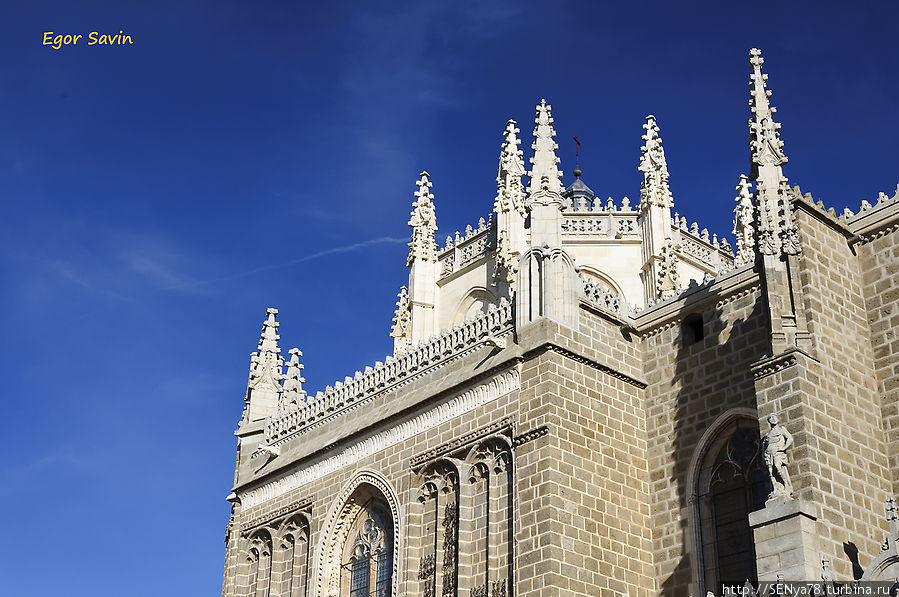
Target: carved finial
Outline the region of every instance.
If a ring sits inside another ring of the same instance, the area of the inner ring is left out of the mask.
[[[792,207],[791,196],[793,192],[790,188],[787,180],[783,178],[780,183],[777,196],[778,221],[781,249],[784,255],[798,255],[801,251],[801,244],[799,240],[797,225]],[[798,192],[798,186],[795,191]]]
[[[735,266],[741,266],[753,262],[755,254],[754,250],[753,213],[752,196],[748,180],[745,175],[741,175],[736,189],[738,193],[735,199],[736,204],[734,209],[733,230],[736,239],[737,249],[735,260]]]
[[[521,178],[526,172],[523,161],[522,152],[519,148],[521,141],[516,135],[521,132],[516,126],[516,122],[510,119],[507,123],[500,155],[497,181],[498,189],[494,207],[496,213],[502,213],[513,210],[518,211],[523,216],[525,215],[524,196],[524,191]]]
[[[529,190],[529,195],[534,195],[543,190],[555,193],[561,193],[563,189],[561,183],[562,172],[557,168],[560,161],[555,152],[559,148],[555,141],[556,133],[553,127],[553,119],[551,113],[551,106],[544,100],[539,104],[536,108],[533,149],[535,153],[530,160],[532,167],[528,175],[531,180]]]
[[[757,178],[759,166],[781,166],[788,161],[783,151],[784,144],[780,139],[780,132],[781,125],[772,119],[777,109],[769,104],[769,99],[772,92],[766,89],[767,75],[763,74],[761,68],[764,62],[759,49],[753,48],[750,52],[750,64],[752,72],[750,80],[751,98],[750,105],[753,118],[749,120],[750,132],[749,144],[751,149],[752,179]]]
[[[644,176],[641,188],[639,211],[645,211],[651,206],[657,206],[670,209],[673,205],[673,199],[669,189],[669,175],[665,155],[656,120],[653,115],[648,115],[643,126],[645,133],[642,137],[644,143],[641,149],[641,157],[638,169]]]
[[[429,174],[424,170],[420,175],[420,179],[416,182],[418,189],[414,194],[415,200],[408,225],[413,228],[412,239],[409,245],[410,249],[406,265],[410,265],[415,259],[436,262],[436,244],[433,236],[437,230],[435,208],[433,201],[434,196],[430,191],[432,184],[429,180]]]
[[[282,388],[283,372],[283,358],[278,343],[280,337],[277,332],[279,325],[276,319],[279,310],[270,307],[266,313],[266,317],[256,352],[252,353],[243,420],[248,421],[257,420],[270,415],[277,405]]]
[[[679,260],[676,254],[676,248],[670,239],[661,251],[661,260],[658,272],[658,277],[656,287],[658,297],[662,300],[667,300],[676,296],[682,291],[679,278],[678,265]]]
[[[406,285],[402,286],[398,294],[395,313],[393,319],[393,326],[390,336],[394,338],[394,344],[395,352],[405,346],[409,343],[411,316]]]
[[[304,367],[299,361],[299,357],[302,356],[302,352],[297,348],[293,348],[289,350],[290,359],[287,364],[287,371],[283,385],[283,390],[280,402],[280,406],[282,410],[288,410],[305,402],[307,393],[303,389],[302,385],[306,380],[302,377],[301,373]]]
[[[515,284],[518,262],[512,253],[509,241],[504,231],[499,231],[497,241],[497,248],[495,256],[495,263],[493,275],[493,285],[498,287],[500,282],[505,282],[509,290],[509,296],[514,295],[515,289]]]

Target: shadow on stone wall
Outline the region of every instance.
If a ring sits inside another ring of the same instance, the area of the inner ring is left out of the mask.
[[[681,555],[673,571],[660,579],[660,595],[667,597],[686,597],[690,595],[704,595],[712,587],[690,587],[695,580],[692,559],[697,553],[687,553],[695,532],[691,525],[691,498],[698,490],[691,485],[689,466],[703,433],[722,413],[737,407],[756,409],[754,384],[750,366],[769,352],[767,310],[759,299],[751,306],[740,304],[747,299],[740,299],[720,305],[720,294],[702,288],[678,314],[682,323],[693,314],[702,313],[704,338],[692,344],[684,341],[683,323],[673,334],[662,332],[664,338],[675,345],[668,347],[674,352],[674,374],[670,382],[675,390],[665,398],[662,394],[669,381],[663,376],[656,380],[656,392],[647,396],[651,404],[663,404],[663,411],[673,409],[673,434],[666,439],[664,432],[659,438],[661,449],[672,451],[675,461],[665,489],[676,488],[677,509],[672,518],[680,527]],[[664,536],[669,530],[653,529],[656,557],[661,556],[670,547],[662,547]],[[659,479],[651,490],[654,494],[664,486]],[[701,544],[693,548],[701,551]]]

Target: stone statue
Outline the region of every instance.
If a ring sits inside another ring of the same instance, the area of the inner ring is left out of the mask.
[[[773,488],[768,500],[777,497],[788,498],[792,496],[792,486],[787,469],[787,456],[786,451],[793,445],[793,437],[780,422],[777,414],[771,414],[767,419],[772,428],[763,436],[762,441],[763,456]]]

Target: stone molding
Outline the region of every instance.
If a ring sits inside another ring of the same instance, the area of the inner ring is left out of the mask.
[[[513,446],[517,447],[544,436],[548,435],[550,431],[548,425],[542,425],[516,436],[513,441]]]
[[[785,500],[769,500],[766,504],[764,508],[749,513],[749,525],[753,529],[799,515],[803,515],[813,520],[820,518],[820,509],[818,504],[804,500],[798,499],[787,499]]]
[[[774,357],[768,357],[759,361],[751,366],[751,371],[755,380],[769,376],[794,366],[798,363],[800,355],[817,362],[815,358],[800,349],[794,348]]]
[[[357,371],[353,378],[347,377],[343,383],[337,382],[296,409],[274,416],[266,426],[266,442],[270,444],[280,443],[303,430],[345,413],[375,396],[393,388],[399,387],[461,355],[484,341],[511,330],[513,325],[513,304],[502,297],[498,306],[491,305],[488,312],[444,331],[426,343],[393,357],[387,357],[384,363],[378,362],[373,368],[367,367],[364,373]]]
[[[399,564],[403,557],[396,557],[404,553],[405,522],[402,518],[397,495],[387,479],[375,471],[363,470],[358,472],[348,481],[335,499],[323,526],[323,532],[317,553],[318,564],[316,578],[316,596],[321,597],[332,597],[327,591],[326,583],[330,583],[330,575],[340,568],[340,561],[333,561],[334,548],[331,544],[335,538],[335,527],[341,514],[347,509],[349,499],[358,487],[364,484],[370,485],[380,492],[389,506],[393,518],[394,538],[393,579],[392,596],[396,597],[400,578]]]
[[[760,289],[759,274],[755,271],[753,263],[726,273],[713,280],[707,285],[688,288],[686,292],[675,298],[644,310],[634,316],[634,325],[642,340],[650,337],[679,324],[685,312],[706,308],[706,304],[714,300],[716,307],[720,308],[730,302],[749,295]]]
[[[509,435],[514,435],[515,422],[513,417],[505,417],[499,420],[468,433],[416,456],[410,460],[411,468],[415,470],[447,454],[492,435],[505,432]]]
[[[240,493],[242,508],[251,508],[285,494],[375,453],[437,426],[520,388],[520,374],[517,366],[496,375],[489,381],[469,389],[413,418],[351,445],[337,453],[314,464],[299,467],[287,474]]]
[[[551,343],[544,343],[525,353],[525,359],[539,352],[548,351],[554,352],[570,359],[587,365],[593,368],[625,382],[640,389],[645,389],[648,385],[646,382],[630,376],[611,367],[569,350]]]
[[[302,514],[307,516],[311,512],[311,508],[313,501],[311,498],[307,498],[288,506],[283,507],[271,512],[248,520],[240,522],[240,532],[244,535],[255,529],[282,517],[288,517],[293,514]]]

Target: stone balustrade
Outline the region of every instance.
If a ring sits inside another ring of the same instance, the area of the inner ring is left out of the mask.
[[[335,416],[364,400],[407,381],[411,378],[421,374],[485,340],[512,329],[514,322],[512,303],[505,298],[501,298],[499,306],[491,305],[487,312],[445,330],[425,343],[376,363],[374,367],[366,367],[364,372],[357,371],[353,377],[328,387],[297,408],[274,415],[266,425],[265,436],[267,446],[277,443],[313,424]]]
[[[480,218],[477,228],[468,225],[463,235],[457,231],[454,236],[448,236],[444,247],[439,250],[437,255],[439,264],[438,275],[442,278],[464,268],[473,262],[488,254],[494,247],[494,232],[495,224],[491,215],[488,220]]]

